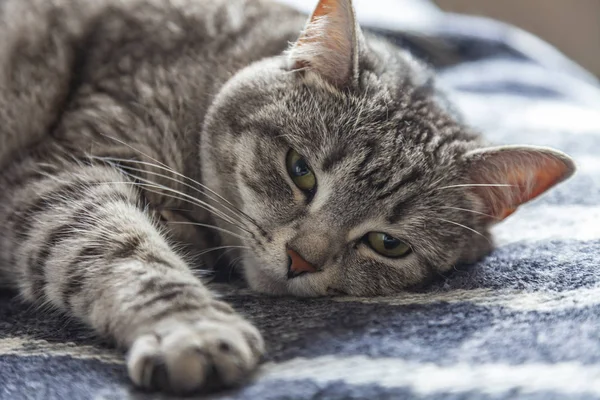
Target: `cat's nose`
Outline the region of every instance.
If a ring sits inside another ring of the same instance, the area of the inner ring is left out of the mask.
[[[287,250],[288,258],[288,272],[287,276],[289,280],[297,277],[305,273],[317,272],[317,269],[313,265],[308,262],[298,253],[292,249],[288,248]]]

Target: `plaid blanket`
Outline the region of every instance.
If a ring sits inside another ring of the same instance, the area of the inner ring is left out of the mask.
[[[498,143],[519,143],[554,146],[574,156],[580,170],[572,180],[521,210],[495,229],[500,247],[484,261],[475,266],[459,268],[447,279],[424,292],[382,298],[276,299],[258,296],[244,289],[225,287],[221,293],[261,328],[269,348],[265,363],[251,382],[239,389],[214,395],[215,399],[463,399],[600,399],[600,87],[593,77],[543,42],[523,32],[497,22],[442,13],[430,4],[419,2],[403,10],[390,8],[406,2],[379,0],[386,5],[373,11],[377,0],[357,1],[358,13],[368,25],[432,64],[439,72],[441,81],[468,122],[486,132],[487,137]],[[59,315],[49,315],[21,303],[10,293],[0,294],[0,399],[158,399],[164,397],[137,392],[128,382],[121,355],[94,337],[89,330]],[[286,0],[309,7],[303,0]]]

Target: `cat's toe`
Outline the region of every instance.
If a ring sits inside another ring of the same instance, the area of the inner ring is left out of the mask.
[[[157,359],[160,358],[159,349],[159,339],[154,335],[145,335],[138,338],[134,343],[129,353],[127,365],[130,378],[137,386],[144,388],[150,388],[152,383],[152,377],[155,366],[161,362]]]
[[[263,350],[263,341],[257,329],[240,318],[228,318],[227,321],[211,320],[201,320],[192,324],[188,323],[173,325],[169,330],[158,335],[143,335],[135,341],[128,355],[128,369],[132,381],[141,388],[166,391],[181,394],[232,386],[242,382],[254,369],[258,363]]]

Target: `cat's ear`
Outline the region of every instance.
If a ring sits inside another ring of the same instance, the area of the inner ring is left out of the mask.
[[[288,51],[289,65],[292,70],[307,70],[318,74],[330,83],[338,87],[345,87],[354,85],[358,79],[359,57],[360,49],[364,42],[361,30],[357,23],[353,6],[351,0],[320,0],[315,10],[306,25],[298,40]]]
[[[528,146],[502,146],[473,151],[466,154],[468,183],[465,185],[477,195],[484,207],[484,211],[489,217],[489,223],[499,222],[513,213],[520,205],[537,197],[555,185],[570,177],[575,171],[575,165],[571,158],[562,153],[551,149]]]

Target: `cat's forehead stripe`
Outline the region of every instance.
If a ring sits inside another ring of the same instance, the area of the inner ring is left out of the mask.
[[[419,194],[415,190],[413,192],[399,201],[392,207],[387,219],[389,224],[396,224],[406,216],[409,208],[413,205],[417,198]]]
[[[324,172],[329,172],[335,167],[341,163],[349,156],[347,148],[343,145],[339,145],[332,151],[328,154],[322,164],[322,168]]]

